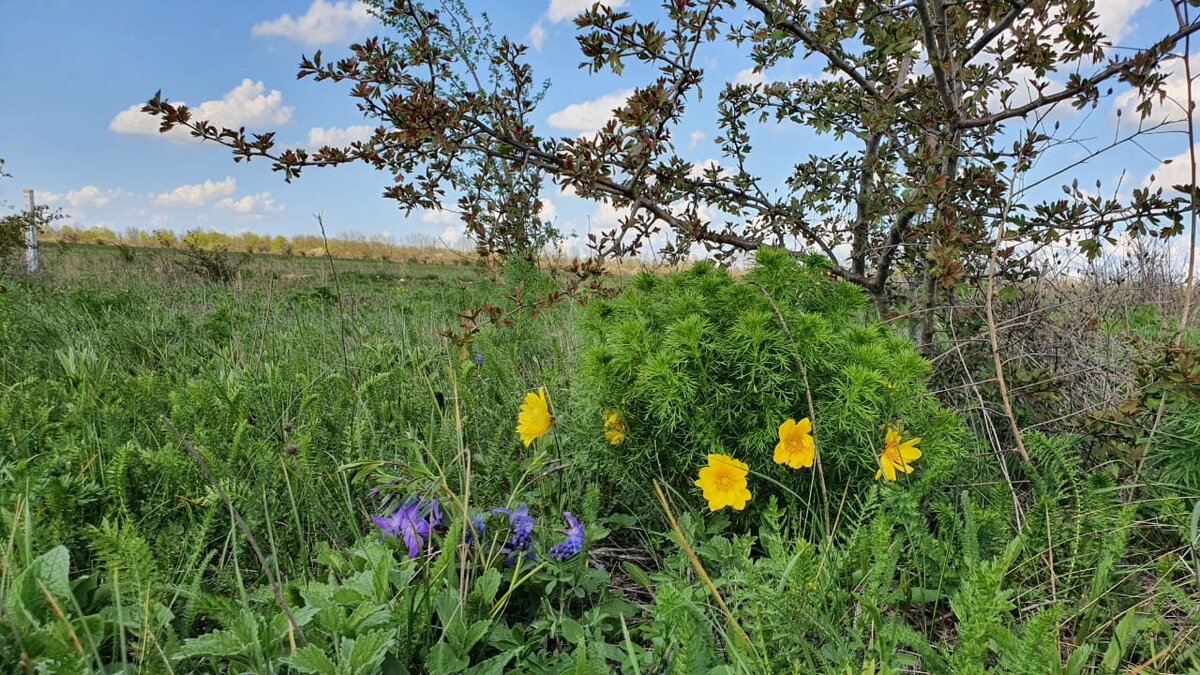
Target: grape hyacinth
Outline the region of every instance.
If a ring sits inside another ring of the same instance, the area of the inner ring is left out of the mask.
[[[410,558],[416,558],[434,530],[442,526],[442,516],[437,499],[431,500],[427,516],[422,517],[421,510],[425,501],[423,497],[409,499],[389,516],[383,517],[372,516],[372,520],[382,530],[384,541],[390,536],[404,541]]]
[[[558,560],[565,560],[577,554],[582,550],[585,535],[584,527],[572,513],[563,511],[563,517],[569,527],[565,532],[565,539],[551,548],[549,552],[550,556]]]
[[[515,565],[519,561],[531,561],[535,556],[532,546],[532,534],[535,523],[534,519],[528,515],[528,505],[522,505],[515,509],[499,508],[493,509],[493,513],[507,515],[512,532],[508,540],[502,548],[501,553],[506,555],[506,561],[509,566]]]

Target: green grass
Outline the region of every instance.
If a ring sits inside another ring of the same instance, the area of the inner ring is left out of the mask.
[[[677,431],[622,399],[622,387],[640,391],[664,315],[690,327],[695,303],[762,304],[763,294],[739,280],[696,277],[722,293],[697,293],[685,276],[661,285],[642,277],[641,292],[584,313],[569,301],[535,314],[509,313],[512,326],[481,329],[466,343],[444,333],[464,321],[461,311],[493,302],[508,311],[516,288],[524,297],[546,295],[559,281],[519,263],[493,273],[480,265],[451,266],[235,255],[238,272],[227,285],[183,272],[178,251],[50,246],[44,252],[47,275],[0,281],[0,672],[1185,672],[1200,667],[1193,453],[1200,409],[1183,399],[1170,399],[1132,503],[1127,498],[1133,461],[1108,435],[1028,436],[1032,466],[1001,465],[923,390],[927,366],[907,344],[856,311],[858,299],[814,294],[776,297],[794,327],[836,341],[849,365],[800,350],[811,364],[829,495],[814,491],[810,474],[769,464],[774,421],[785,407],[739,432],[745,422],[801,385],[788,378],[789,358],[775,358],[765,379],[755,354],[791,354],[772,312],[728,313],[706,305],[707,329],[717,332],[695,343],[709,355],[693,361],[675,359],[663,379],[687,378],[696,367],[709,378],[704,387],[729,398],[676,399],[655,389],[636,400],[649,411],[670,403],[687,423]],[[691,485],[693,430],[725,414],[739,419],[717,425],[704,439],[754,462],[755,498],[744,513],[709,513]],[[448,528],[414,561],[402,543],[381,541],[371,520],[413,493],[440,499]],[[926,436],[918,474],[893,486],[870,481],[877,422],[899,414]],[[476,544],[464,535],[464,516],[529,503],[539,558],[530,566],[505,566],[507,519],[494,515]],[[544,386],[557,413],[554,432],[525,449],[514,434],[516,409],[526,392]],[[561,511],[571,511],[586,525],[587,551],[560,562],[544,554],[563,534]],[[631,414],[624,444],[611,449],[600,435],[599,412],[613,404]],[[629,380],[588,375],[598,345],[627,361]],[[651,490],[654,479],[666,485],[678,532],[671,528]],[[738,360],[748,320],[763,347]],[[730,610],[728,618],[702,581],[698,564]],[[1153,410],[1121,423],[1133,427],[1153,418]]]

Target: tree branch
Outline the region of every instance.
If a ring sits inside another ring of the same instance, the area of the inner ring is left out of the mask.
[[[883,100],[877,88],[861,74],[842,56],[825,45],[804,27],[794,22],[780,18],[761,0],[747,0],[748,4],[761,12],[766,23],[770,26],[782,29],[800,40],[809,49],[824,56],[835,68],[842,72],[873,98]]]

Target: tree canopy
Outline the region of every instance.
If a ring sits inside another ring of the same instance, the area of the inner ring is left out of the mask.
[[[621,212],[620,225],[588,235],[590,248],[600,257],[623,256],[652,247],[668,259],[683,258],[699,246],[719,260],[769,244],[829,258],[831,274],[864,287],[882,309],[889,306],[897,277],[922,289],[928,303],[937,287],[982,276],[1000,226],[1007,228],[994,256],[1002,274],[1022,275],[1042,247],[1067,241],[1092,257],[1119,234],[1169,237],[1182,231],[1187,198],[1143,186],[1123,197],[1100,198],[1068,182],[1061,199],[1032,200],[1026,175],[1047,150],[1074,140],[1049,118],[1058,107],[1093,108],[1119,84],[1134,88],[1141,101],[1136,129],[1103,150],[1109,150],[1163,125],[1150,116],[1164,98],[1165,65],[1200,26],[1189,18],[1190,1],[1173,0],[1178,20],[1142,49],[1114,51],[1101,30],[1093,0],[909,0],[881,3],[841,0],[819,3],[777,0],[665,0],[660,7],[621,12],[598,3],[575,19],[582,68],[644,78],[598,133],[578,137],[556,136],[539,129],[532,116],[545,90],[527,63],[527,46],[492,34],[486,15],[474,14],[461,1],[371,0],[386,32],[351,46],[348,57],[328,62],[319,51],[301,59],[298,77],[352,84],[351,95],[364,116],[378,124],[371,138],[342,147],[280,148],[274,134],[216,127],[156,93],[143,110],[160,118],[162,132],[183,125],[197,137],[228,145],[237,161],[266,157],[290,182],[306,168],[364,162],[393,177],[384,195],[408,209],[437,207],[454,197],[470,234],[488,252],[534,251],[558,235],[540,215],[539,192],[550,182]],[[749,84],[720,82],[715,102],[722,164],[703,165],[680,158],[675,134],[687,108],[707,104],[702,56],[718,40],[736,43],[759,73],[792,59],[817,59],[824,76]],[[839,140],[840,151],[799,157],[786,179],[773,183],[754,173],[749,163],[764,122],[800,125]],[[1066,169],[1036,181],[1067,180]]]

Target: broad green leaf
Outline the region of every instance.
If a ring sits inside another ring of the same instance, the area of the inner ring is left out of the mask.
[[[317,646],[311,644],[297,650],[284,660],[292,668],[302,673],[314,675],[336,675],[337,669],[335,663]]]
[[[394,630],[373,630],[360,635],[355,641],[349,652],[349,659],[350,671],[352,675],[369,675],[376,672],[382,663],[394,641]]]

